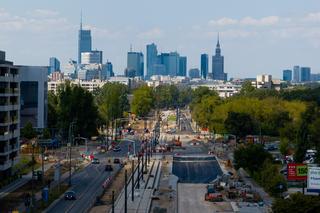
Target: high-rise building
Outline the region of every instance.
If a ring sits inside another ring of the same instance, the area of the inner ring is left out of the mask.
[[[82,52],[81,55],[81,64],[101,64],[103,63],[102,59],[103,61],[103,53],[102,51],[94,50],[95,51],[86,52]]]
[[[208,63],[208,54],[201,54],[201,77],[205,79],[207,79],[208,73],[208,68],[209,70]]]
[[[81,58],[81,53],[86,52],[91,52],[92,48],[92,47],[91,30],[84,30],[82,27],[82,15],[81,17],[80,28],[78,36],[78,64],[80,64],[82,63]]]
[[[186,76],[187,74],[187,57],[183,56],[182,55],[179,59],[179,71],[177,75],[180,76]]]
[[[179,59],[180,57],[178,53],[176,52],[172,52],[170,53],[165,53],[161,54],[162,60],[162,64],[164,64],[166,68],[166,74],[172,76],[177,76],[177,75],[179,71],[180,62]]]
[[[57,58],[53,57],[52,56],[49,60],[49,66],[48,73],[49,75],[54,72],[58,72],[62,71],[60,69],[60,62]]]
[[[144,60],[143,53],[141,52],[133,52],[129,51],[127,57],[127,67],[128,73],[131,73],[131,77],[133,72],[135,73],[134,76],[144,77]]]
[[[113,66],[111,62],[107,62],[106,64],[103,64],[100,75],[99,79],[101,80],[105,80],[109,78],[114,76],[113,67]]]
[[[320,81],[320,73],[315,73],[317,74],[311,74],[311,81],[314,82]]]
[[[212,58],[212,69],[213,79],[216,80],[226,80],[227,76],[224,72],[224,56],[221,55],[221,51],[219,39],[219,35],[218,37],[217,43],[216,47],[215,54]]]
[[[30,122],[33,127],[42,129],[47,127],[47,115],[48,111],[47,100],[47,91],[48,87],[47,84],[48,80],[47,73],[47,67],[43,66],[18,66],[20,73],[20,91],[21,89],[20,103],[21,107],[20,112],[20,127],[23,128],[26,124]]]
[[[293,69],[293,81],[296,82],[300,82],[300,67],[298,66],[294,66]]]
[[[194,69],[190,69],[189,72],[189,76],[191,79],[196,78],[200,78],[200,70],[197,68],[192,68]]]
[[[292,81],[292,70],[283,70],[283,80],[286,81]]]
[[[11,169],[16,163],[18,158],[20,145],[19,142],[20,130],[19,126],[20,120],[20,93],[19,68],[13,64],[13,62],[6,61],[5,56],[5,52],[0,51],[0,113],[0,180],[11,175]],[[46,68],[46,76],[48,70]]]
[[[300,70],[300,82],[309,82],[311,79],[311,68],[309,67],[301,67]]]
[[[147,76],[150,77],[153,75],[154,75],[154,67],[157,63],[158,62],[157,57],[158,56],[157,47],[154,43],[147,45]]]

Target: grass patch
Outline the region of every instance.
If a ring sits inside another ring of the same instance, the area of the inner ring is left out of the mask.
[[[40,212],[41,212],[50,206],[52,202],[53,202],[57,199],[63,194],[66,192],[69,187],[67,184],[62,184],[60,186],[60,191],[58,186],[57,186],[51,189],[50,190],[49,194],[49,198],[48,202],[44,202],[43,200],[38,201],[37,204],[37,211]]]
[[[176,115],[169,115],[167,119],[169,121],[176,121]]]

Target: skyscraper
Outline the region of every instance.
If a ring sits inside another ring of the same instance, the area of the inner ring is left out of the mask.
[[[292,70],[283,70],[283,80],[286,81],[292,81]]]
[[[102,64],[103,62],[102,60],[103,56],[103,52],[101,51],[96,50],[94,51],[86,52],[82,52],[81,55],[81,64]]]
[[[48,74],[50,74],[57,71],[60,72],[60,62],[57,58],[53,57],[52,56],[49,60],[49,67]]]
[[[191,79],[196,78],[200,78],[200,70],[197,68],[192,68],[194,69],[190,69],[189,72],[189,76]]]
[[[149,77],[153,75],[154,75],[154,65],[157,64],[157,57],[158,53],[157,51],[157,47],[153,42],[152,44],[148,44],[147,47],[147,76]]]
[[[179,58],[179,71],[177,75],[180,76],[186,76],[187,74],[187,57],[183,56],[182,56],[180,57]]]
[[[143,77],[144,75],[144,57],[142,52],[133,52],[129,51],[127,55],[127,72],[130,73],[136,73],[133,75]]]
[[[293,81],[296,82],[300,82],[300,67],[298,66],[294,66],[293,69]]]
[[[84,52],[91,52],[92,48],[92,47],[91,30],[83,30],[82,25],[82,16],[81,14],[80,31],[79,29],[78,42],[78,64],[81,64],[81,53]]]
[[[301,67],[300,70],[300,82],[309,82],[311,79],[311,68],[309,67]]]
[[[215,54],[212,58],[212,69],[213,79],[216,80],[226,80],[227,75],[228,74],[224,73],[224,58],[221,54],[221,50],[219,40],[219,35],[218,38],[216,47]]]
[[[171,52],[170,54],[169,52],[169,57],[167,66],[165,67],[167,67],[167,71],[168,75],[173,76],[177,76],[177,75],[179,71],[180,60],[179,62],[180,57],[178,53],[176,52]]]
[[[201,54],[201,77],[205,79],[207,79],[208,71],[208,54]]]

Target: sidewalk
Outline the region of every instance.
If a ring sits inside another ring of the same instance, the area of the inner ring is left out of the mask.
[[[14,191],[22,186],[32,179],[32,171],[27,174],[22,176],[22,178],[15,181],[6,186],[1,189],[0,190],[0,199],[6,196],[10,193]],[[44,165],[44,172],[45,172],[55,163],[48,163]],[[37,170],[39,170],[38,168]]]

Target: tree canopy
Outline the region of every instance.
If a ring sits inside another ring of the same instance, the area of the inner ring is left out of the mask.
[[[64,139],[67,136],[70,123],[75,122],[75,129],[74,133],[81,136],[88,137],[95,134],[97,130],[97,125],[98,113],[96,105],[95,106],[93,95],[89,92],[81,87],[76,85],[70,85],[70,83],[66,83],[59,88],[58,93],[58,107],[57,111],[58,115],[58,125],[62,131]]]
[[[152,88],[145,85],[140,87],[133,92],[133,98],[131,106],[131,111],[137,115],[138,116],[143,117],[147,116],[150,111],[154,105],[154,97]]]

